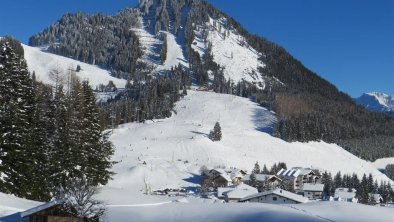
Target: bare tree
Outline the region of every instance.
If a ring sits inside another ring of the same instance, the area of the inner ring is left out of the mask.
[[[103,216],[105,212],[105,207],[104,203],[94,198],[98,194],[99,190],[97,187],[92,185],[85,177],[81,178],[77,177],[71,179],[67,182],[65,187],[60,188],[58,192],[57,198],[65,201],[65,210],[72,215],[79,218],[85,218],[92,219],[99,218]]]

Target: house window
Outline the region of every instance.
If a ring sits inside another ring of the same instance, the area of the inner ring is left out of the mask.
[[[273,201],[277,201],[277,197],[273,197]]]

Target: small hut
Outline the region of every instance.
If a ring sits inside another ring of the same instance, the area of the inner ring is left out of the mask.
[[[80,218],[68,212],[65,207],[64,201],[55,200],[25,211],[20,213],[23,222],[99,222],[99,218]]]

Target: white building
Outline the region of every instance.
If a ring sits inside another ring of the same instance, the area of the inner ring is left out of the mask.
[[[309,183],[305,183],[304,185],[303,183],[302,191],[299,193],[301,194],[305,197],[306,197],[310,200],[312,200],[321,199],[322,197],[323,192],[324,188],[324,184],[317,184]]]
[[[333,198],[330,200],[337,201],[348,202],[352,202],[357,203],[358,201],[358,199],[356,197],[356,190],[352,188],[337,188],[335,191],[334,198]]]
[[[372,202],[373,200],[373,203],[379,204],[383,202],[383,197],[379,194],[377,194],[369,193],[369,198]]]
[[[235,185],[227,187],[219,188],[218,189],[218,198],[221,199],[225,199],[226,202],[237,202],[241,199],[248,196],[259,193],[257,192],[259,191],[255,188],[245,184],[238,184],[240,185]]]
[[[304,203],[308,202],[308,199],[300,195],[295,194],[278,188],[279,189],[276,189],[260,193],[252,195],[246,197],[241,199],[240,202],[254,202],[260,203],[281,204],[293,204]]]
[[[292,181],[294,185],[294,189],[297,193],[298,192],[302,191],[303,184],[307,183],[318,184],[316,183],[321,183],[321,171],[318,169],[307,168],[297,167],[293,167],[293,168],[285,170],[286,169],[281,169],[277,174],[277,176],[281,178],[284,181]]]

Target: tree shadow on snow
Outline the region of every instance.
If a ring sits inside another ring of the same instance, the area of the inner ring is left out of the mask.
[[[274,126],[277,120],[274,114],[262,107],[259,107],[254,109],[252,117],[252,121],[254,122],[255,128],[256,130],[272,135]]]
[[[200,135],[208,136],[208,134],[202,132],[194,131],[189,131],[192,133]]]

